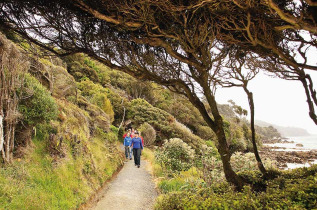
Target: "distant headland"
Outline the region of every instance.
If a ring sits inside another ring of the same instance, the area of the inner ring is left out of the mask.
[[[278,130],[281,135],[281,136],[285,137],[296,136],[310,136],[311,134],[306,130],[302,128],[296,127],[288,127],[276,125],[274,124],[259,120],[256,120],[255,123],[256,125],[264,127],[271,126],[272,126]]]

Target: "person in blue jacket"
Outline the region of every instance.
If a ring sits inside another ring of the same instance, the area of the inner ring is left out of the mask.
[[[130,161],[132,159],[131,150],[130,152],[131,148],[131,146],[130,148],[132,140],[130,131],[130,129],[124,139],[124,143],[123,143],[125,147],[125,155],[127,160],[129,157]]]
[[[135,165],[139,168],[140,168],[140,162],[141,150],[143,150],[143,146],[141,138],[140,139],[138,131],[135,131],[135,135],[133,139],[132,138],[131,147],[133,148],[133,152]]]

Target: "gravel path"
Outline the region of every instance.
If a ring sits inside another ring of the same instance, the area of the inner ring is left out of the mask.
[[[154,202],[157,196],[157,193],[155,189],[155,185],[149,172],[146,167],[149,163],[144,160],[141,160],[141,167],[139,168],[136,167],[133,160],[129,160],[124,166],[113,181],[110,182],[105,189],[102,197],[93,209],[96,210],[126,210],[124,209],[133,210],[148,210],[153,209]]]

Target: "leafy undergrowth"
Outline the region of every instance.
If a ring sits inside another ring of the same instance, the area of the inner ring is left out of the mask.
[[[155,158],[153,151],[149,150],[145,152],[152,165],[153,173],[156,177],[158,181],[157,186],[161,193],[156,202],[155,209],[163,210],[178,209],[317,209],[317,165],[307,168],[303,168],[286,171],[280,171],[274,180],[263,180],[261,175],[258,171],[250,169],[242,171],[239,174],[253,183],[252,187],[247,184],[241,192],[236,191],[227,182],[218,180],[215,176],[213,183],[209,184],[204,180],[204,175],[201,167],[193,165],[189,170],[176,171],[167,173],[165,166],[159,163]],[[261,191],[252,190],[257,184],[266,185],[265,189]]]
[[[171,209],[313,209],[317,208],[317,166],[310,168],[299,169],[289,172],[282,173],[279,177],[266,183],[267,185],[266,191],[260,192],[256,192],[252,191],[250,186],[246,186],[242,192],[237,192],[233,190],[233,188],[226,183],[216,183],[208,187],[206,186],[196,184],[192,181],[195,176],[189,178],[185,176],[161,181],[160,186],[161,191],[163,194],[158,198],[155,209]],[[189,172],[181,172],[185,174]]]
[[[109,149],[105,144],[105,140],[95,136],[89,143],[87,153],[80,156],[73,157],[71,149],[67,149],[65,158],[60,159],[57,163],[47,151],[47,142],[36,139],[33,140],[34,144],[29,150],[23,159],[18,159],[11,165],[0,168],[0,209],[76,209],[81,204],[85,202],[97,189],[101,187],[104,182],[111,177],[121,163],[121,154],[117,149],[117,144],[113,142],[113,149],[117,151],[109,151]]]

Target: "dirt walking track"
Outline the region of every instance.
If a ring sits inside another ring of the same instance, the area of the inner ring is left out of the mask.
[[[128,160],[125,164],[122,169],[114,179],[106,185],[106,187],[102,190],[101,195],[99,201],[90,209],[93,210],[149,210],[153,209],[154,202],[157,196],[157,193],[155,189],[155,185],[149,172],[146,168],[149,163],[142,159],[140,168],[135,167],[133,160]]]

